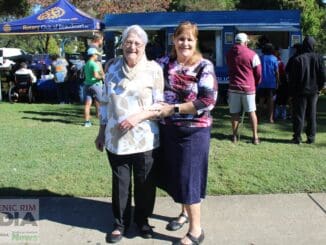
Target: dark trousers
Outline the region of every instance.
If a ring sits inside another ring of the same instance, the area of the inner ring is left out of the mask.
[[[66,82],[61,82],[63,83],[59,83],[55,84],[57,85],[57,97],[58,103],[67,103],[69,102],[68,99],[69,94],[68,96],[69,90],[68,83]]]
[[[108,151],[107,150],[108,156],[112,170],[112,207],[115,220],[114,227],[123,231],[125,229],[129,227],[131,220],[131,201],[132,197],[131,192],[132,188],[131,179],[131,175],[133,171],[134,187],[134,200],[135,204],[134,215],[134,220],[137,225],[140,226],[148,223],[148,217],[151,216],[154,208],[156,190],[154,178],[154,162],[157,158],[158,150],[154,150],[145,152],[127,155],[116,155]]]
[[[305,95],[295,96],[293,99],[293,131],[294,133],[293,138],[301,141],[301,132],[303,131],[305,120],[307,121],[307,124],[305,132],[307,136],[307,140],[312,141],[312,143],[315,139],[317,123],[316,122],[316,112],[317,108],[318,94],[314,94],[310,95]]]

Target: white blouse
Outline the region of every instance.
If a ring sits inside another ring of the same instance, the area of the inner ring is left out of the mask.
[[[155,61],[150,61],[144,56],[134,68],[129,68],[124,62],[122,57],[116,58],[107,70],[104,83],[102,101],[100,109],[100,124],[106,125],[105,134],[105,145],[108,151],[115,154],[120,155],[139,153],[148,151],[159,147],[159,133],[158,122],[151,120],[146,120],[141,122],[130,130],[126,131],[120,130],[118,125],[129,116],[144,110],[148,109],[156,103],[163,100],[163,95],[164,81],[162,69]]]

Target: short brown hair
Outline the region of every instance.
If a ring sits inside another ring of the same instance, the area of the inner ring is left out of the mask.
[[[198,44],[198,37],[199,33],[197,25],[188,21],[187,21],[180,23],[176,29],[173,36],[175,38],[187,31],[190,31],[197,40],[197,46]],[[194,54],[190,59],[190,64],[188,65],[192,65],[198,62],[202,57],[202,55],[197,47]],[[173,59],[177,59],[177,56],[174,44],[171,51],[171,58]]]
[[[92,41],[98,41],[103,39],[103,37],[102,33],[97,32],[93,34],[95,35],[92,36]]]

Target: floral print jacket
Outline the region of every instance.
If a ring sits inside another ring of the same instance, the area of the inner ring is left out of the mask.
[[[209,127],[212,123],[212,119],[210,112],[214,107],[217,99],[218,89],[217,79],[215,73],[214,65],[208,60],[203,58],[196,64],[190,67],[184,67],[176,61],[166,57],[159,60],[158,61],[163,70],[165,80],[164,89],[164,101],[170,104],[177,104],[192,101],[197,111],[197,115],[187,114],[175,114],[170,117],[165,118],[162,122],[164,124],[172,124],[177,126],[194,127]]]

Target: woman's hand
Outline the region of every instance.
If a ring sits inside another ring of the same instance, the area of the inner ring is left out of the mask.
[[[162,107],[160,109],[160,117],[163,118],[169,116],[171,116],[174,112],[174,105],[169,104],[165,103],[161,103]]]
[[[130,116],[124,120],[120,123],[119,124],[119,129],[122,131],[126,131],[131,129],[137,125],[141,120],[142,119],[140,114],[136,113],[138,114],[134,114]]]
[[[105,134],[103,133],[99,133],[96,139],[95,138],[95,142],[94,142],[97,149],[98,150],[102,152],[103,152],[104,147],[105,143]]]

